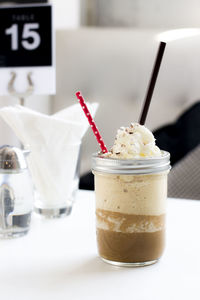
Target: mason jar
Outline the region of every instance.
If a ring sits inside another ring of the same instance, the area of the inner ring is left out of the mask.
[[[97,241],[99,256],[106,262],[120,266],[141,266],[153,264],[162,256],[165,245],[165,223],[166,209],[167,187],[167,178],[170,168],[170,153],[163,151],[160,157],[140,159],[116,159],[104,157],[97,154],[92,155],[92,170],[95,178],[96,216],[96,225]]]

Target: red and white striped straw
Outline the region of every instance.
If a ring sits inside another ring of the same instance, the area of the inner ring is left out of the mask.
[[[77,99],[78,99],[81,106],[87,118],[91,128],[92,129],[95,136],[103,153],[107,153],[108,151],[105,144],[104,143],[102,138],[92,117],[84,100],[80,92],[77,92],[76,95]]]

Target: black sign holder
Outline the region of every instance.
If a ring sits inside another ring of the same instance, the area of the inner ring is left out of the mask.
[[[49,1],[15,1],[4,6],[8,1],[4,1],[0,0],[0,53],[0,75],[2,78],[2,86],[0,90],[2,95],[12,95],[20,99],[20,104],[24,105],[27,97],[34,93],[36,95],[51,94],[55,94],[55,64],[54,45],[55,41],[53,28],[52,5],[47,3]],[[26,79],[28,82],[28,87],[26,84]],[[35,76],[31,76],[31,72]],[[34,78],[34,86],[33,82],[32,78]],[[22,92],[20,92],[22,86]]]
[[[27,89],[24,93],[20,93],[15,90],[14,85],[15,80],[17,76],[16,72],[11,72],[11,78],[8,84],[8,90],[10,94],[11,95],[18,98],[20,101],[20,105],[24,106],[25,104],[25,99],[32,94],[34,90],[34,86],[31,77],[31,73],[30,71],[27,75],[28,86]],[[46,3],[49,1],[47,0],[28,0],[30,1],[24,0],[16,0],[11,2],[19,4],[25,4],[30,3],[28,4],[35,3]],[[4,0],[0,0],[0,4],[5,3],[10,3],[10,0],[6,1]]]

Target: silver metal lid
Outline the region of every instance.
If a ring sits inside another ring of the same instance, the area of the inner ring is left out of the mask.
[[[93,154],[92,159],[92,170],[105,173],[118,174],[146,174],[157,173],[165,171],[170,170],[170,155],[167,151],[162,151],[162,156],[158,157],[149,158],[141,159],[117,159],[109,158],[101,156],[97,153]]]
[[[11,146],[7,145],[4,145],[0,147],[0,171],[9,172],[19,172],[27,168],[26,160],[25,159],[25,155],[29,153],[30,152],[26,150],[24,151],[16,147]]]

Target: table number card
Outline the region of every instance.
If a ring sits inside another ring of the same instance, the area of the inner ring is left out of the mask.
[[[54,50],[54,41],[52,15],[52,6],[48,4],[38,4],[36,5],[20,5],[4,7],[0,7],[0,78],[1,82],[0,89],[0,95],[4,95],[8,94],[7,87],[11,77],[11,72],[16,72],[17,75],[15,83],[15,89],[20,92],[27,90],[27,75],[30,71],[32,73],[31,77],[34,84],[34,94],[55,94],[55,73]]]

